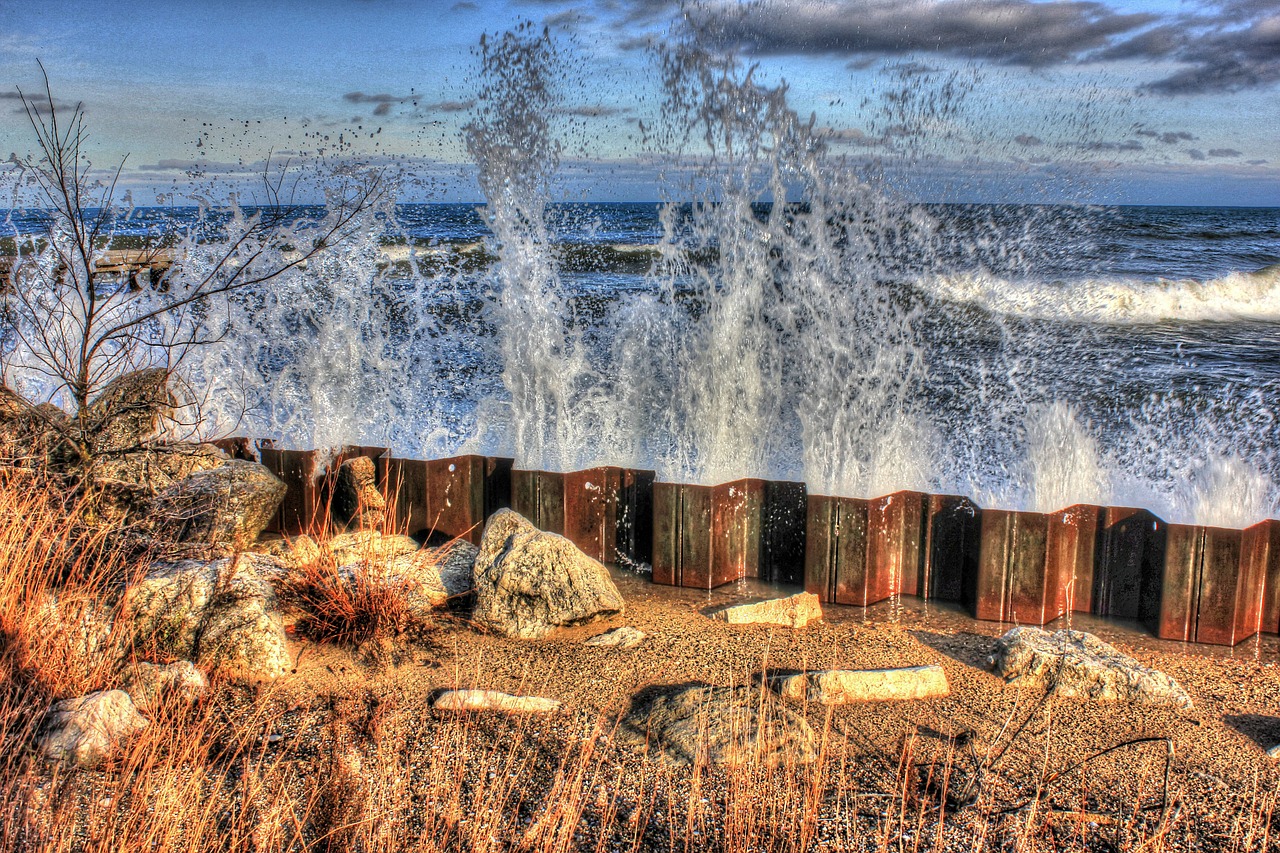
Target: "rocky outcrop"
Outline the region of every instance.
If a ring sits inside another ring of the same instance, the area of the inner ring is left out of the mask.
[[[95,454],[140,447],[157,432],[163,419],[172,417],[177,402],[169,387],[170,374],[166,368],[152,368],[122,375],[108,383],[84,412],[86,438]]]
[[[385,520],[386,501],[378,487],[374,462],[369,457],[359,456],[344,461],[339,467],[336,477],[331,505],[336,518],[341,524],[368,527],[377,526]]]
[[[1042,689],[1052,696],[1181,708],[1190,708],[1193,702],[1186,692],[1168,675],[1144,666],[1091,634],[1065,629],[1051,633],[1039,628],[1019,627],[1010,630],[1000,638],[987,662],[990,669],[1015,685]]]
[[[166,665],[143,662],[133,665],[127,670],[121,688],[129,694],[137,708],[144,713],[153,714],[167,707],[191,704],[205,695],[209,686],[207,678],[189,661],[179,661]]]
[[[915,700],[949,695],[949,686],[943,669],[936,665],[868,670],[826,670],[785,676],[771,679],[770,684],[782,698],[824,705],[839,705],[866,702],[905,700]]]
[[[646,635],[643,631],[631,626],[623,626],[601,634],[586,640],[584,644],[590,646],[611,648],[628,649],[636,647],[645,639]]]
[[[204,562],[190,560],[153,566],[147,576],[126,590],[121,610],[130,623],[135,646],[145,654],[156,654],[194,661],[199,667],[246,680],[274,679],[290,671],[293,664],[278,611],[273,583],[284,570],[268,558],[257,555],[243,555],[238,558]]]
[[[146,727],[149,723],[138,712],[128,693],[120,690],[108,690],[58,702],[51,708],[36,742],[37,751],[47,759],[65,762],[84,768],[95,768],[116,754],[125,741]]]
[[[432,707],[437,710],[458,711],[496,711],[506,713],[552,713],[560,708],[561,702],[548,698],[512,695],[496,691],[482,690],[451,690],[441,693],[434,701]]]
[[[708,614],[712,618],[732,624],[765,624],[799,629],[822,617],[821,603],[819,597],[811,593],[800,593],[786,598],[769,600],[753,603],[723,607]]]
[[[735,765],[757,760],[772,766],[787,766],[812,763],[818,757],[817,736],[805,720],[783,705],[772,694],[745,687],[690,686],[672,694],[663,695],[635,705],[624,719],[620,728],[620,739],[635,746],[645,747],[674,764],[720,764]]]
[[[577,624],[623,611],[624,603],[604,566],[580,551],[567,538],[539,530],[521,516],[511,510],[500,510],[491,517],[486,525],[474,571],[476,600],[472,619],[488,629],[511,637],[542,638],[558,627]]]
[[[285,495],[286,486],[265,467],[257,463],[232,459],[213,469],[199,471],[175,483],[157,496],[150,507],[151,519],[156,533],[174,541],[205,544],[238,551],[255,541],[274,515]]]
[[[149,511],[154,498],[195,473],[218,468],[229,461],[229,457],[213,445],[205,444],[186,445],[177,444],[102,455],[94,458],[88,468],[88,480],[98,494],[98,505],[108,518],[140,517]]]

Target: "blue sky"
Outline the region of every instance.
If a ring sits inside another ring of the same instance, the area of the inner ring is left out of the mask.
[[[478,40],[527,20],[550,28],[564,62],[556,101],[565,150],[560,191],[568,197],[652,199],[659,193],[638,127],[661,121],[659,79],[648,45],[666,39],[679,19],[710,33],[708,44],[758,64],[759,80],[788,83],[791,104],[826,134],[832,150],[858,162],[877,157],[915,194],[931,198],[1280,205],[1280,5],[1273,0],[1158,2],[1154,0],[768,0],[758,3],[652,0],[447,0],[441,3],[376,0],[91,3],[47,1],[37,7],[0,0],[0,157],[31,152],[31,132],[13,92],[39,92],[38,59],[47,67],[58,102],[84,102],[96,165],[108,166],[127,156],[124,179],[141,204],[172,187],[188,185],[190,168],[232,186],[272,151],[277,157],[338,156],[393,162],[418,179],[404,190],[406,199],[471,201],[479,197],[460,132],[475,108]],[[884,95],[905,87],[914,94],[907,118],[927,130],[906,143]],[[919,113],[949,79],[967,92],[944,117]]]

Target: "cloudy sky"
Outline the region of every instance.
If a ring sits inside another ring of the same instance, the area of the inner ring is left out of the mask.
[[[1280,0],[766,0],[760,3],[654,0],[252,0],[136,2],[113,4],[46,0],[37,6],[0,0],[0,158],[32,151],[31,131],[16,92],[43,92],[37,59],[47,68],[58,104],[84,103],[96,166],[125,161],[124,182],[143,204],[156,193],[192,185],[191,170],[224,183],[260,169],[263,157],[357,157],[394,163],[416,179],[404,189],[406,199],[471,201],[479,197],[461,131],[475,109],[479,40],[527,21],[550,28],[560,55],[554,126],[564,142],[561,190],[568,198],[658,198],[652,154],[640,129],[663,120],[655,53],[679,20],[702,33],[709,48],[735,52],[767,84],[787,83],[790,102],[852,164],[878,163],[912,192],[926,198],[1280,205]]]

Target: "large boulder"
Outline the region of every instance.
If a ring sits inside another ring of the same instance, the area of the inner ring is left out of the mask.
[[[144,578],[125,591],[121,612],[130,622],[134,645],[145,654],[191,660],[204,669],[247,680],[274,679],[290,671],[292,664],[274,587],[286,570],[262,555],[242,555],[236,558],[205,562],[191,560],[155,565]]]
[[[128,693],[120,690],[108,690],[58,702],[51,709],[43,724],[36,746],[40,754],[51,760],[66,762],[84,768],[95,768],[117,753],[122,743],[148,725],[147,720],[140,715]]]
[[[1114,701],[1145,705],[1191,708],[1192,699],[1169,675],[1147,667],[1091,634],[1067,629],[1051,632],[1032,627],[1016,627],[999,638],[987,663],[993,671],[1015,685],[1045,690],[1050,695],[1099,701]]]
[[[142,447],[158,430],[163,419],[172,417],[177,401],[169,388],[170,374],[166,368],[152,368],[125,374],[109,382],[85,410],[86,438],[95,454]]]
[[[359,456],[344,461],[339,467],[334,486],[332,505],[334,514],[341,523],[362,527],[377,527],[385,521],[386,501],[378,487],[374,462],[369,457]]]
[[[757,760],[772,766],[786,766],[811,763],[818,757],[817,736],[804,719],[783,705],[773,694],[746,687],[716,687],[696,685],[634,705],[620,726],[620,741],[652,750],[666,760],[679,765],[736,764]]]
[[[88,468],[88,479],[96,491],[100,508],[108,517],[121,518],[139,516],[148,511],[154,498],[196,472],[215,469],[229,461],[230,457],[211,444],[175,444],[101,455],[93,458]]]
[[[78,453],[72,440],[73,426],[65,412],[51,402],[32,405],[7,388],[0,398],[0,457],[12,464],[63,465],[77,458]]]
[[[527,520],[511,510],[500,510],[491,517],[486,525],[474,570],[475,602],[473,620],[494,632],[517,638],[540,638],[562,626],[570,626],[623,611],[624,603],[605,567],[579,550],[567,538],[539,530]]]
[[[172,485],[157,496],[150,507],[155,534],[177,541],[205,544],[239,551],[254,542],[275,514],[286,492],[286,485],[261,464],[240,460],[231,460],[211,469],[198,471]]]

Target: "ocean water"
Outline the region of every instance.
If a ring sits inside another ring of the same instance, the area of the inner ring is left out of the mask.
[[[891,212],[919,232],[908,238],[878,225],[871,276],[819,254],[842,254],[850,244],[768,243],[782,231],[793,239],[813,209],[755,203],[736,213],[756,226],[721,221],[729,205],[547,204],[539,234],[513,241],[482,204],[400,205],[354,244],[239,305],[234,334],[191,366],[233,404],[208,406],[208,429],[269,437],[295,447],[377,442],[417,457],[475,451],[513,455],[524,466],[566,469],[602,463],[651,467],[663,478],[713,482],[745,475],[805,480],[814,491],[868,496],[907,487],[968,494],[985,505],[1050,510],[1081,501],[1142,505],[1173,520],[1242,525],[1276,514],[1280,473],[1280,213],[1278,209],[981,205],[900,205]],[[196,227],[197,210],[143,208],[115,227],[120,237]],[[731,228],[763,242],[759,265],[719,229]],[[14,214],[9,225],[25,234],[39,229],[38,216]],[[816,302],[810,279],[820,273],[827,291]],[[802,266],[785,255],[810,252]]]

